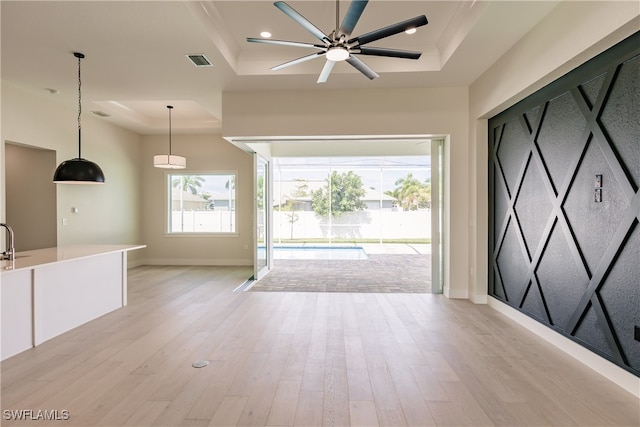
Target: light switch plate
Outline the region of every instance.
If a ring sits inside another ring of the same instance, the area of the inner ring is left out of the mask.
[[[595,188],[601,188],[602,186],[602,176],[603,175],[599,174],[595,176]]]

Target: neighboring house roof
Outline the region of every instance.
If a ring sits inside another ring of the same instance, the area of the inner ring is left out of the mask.
[[[189,192],[183,191],[182,192],[182,200],[184,201],[197,202],[207,202],[207,200],[197,195],[194,195]],[[181,200],[180,194],[180,190],[176,188],[172,188],[172,200]]]
[[[207,202],[208,200],[198,195],[194,195],[191,193],[186,191],[182,191],[183,195],[182,201],[204,202],[202,201]],[[210,193],[210,197],[209,200],[229,200],[229,195],[227,192],[223,193],[217,193],[213,192],[215,193]],[[172,200],[180,200],[180,191],[176,188],[172,188]]]
[[[379,189],[375,189],[367,188],[365,190],[365,195],[362,200],[369,201],[376,201],[380,200],[385,201],[385,200],[394,201],[397,199],[394,197],[381,192]]]

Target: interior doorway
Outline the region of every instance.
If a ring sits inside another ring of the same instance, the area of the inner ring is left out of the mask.
[[[57,246],[57,228],[56,185],[51,181],[56,167],[56,151],[7,142],[4,147],[5,153],[5,186],[6,208],[6,223],[12,227],[15,235],[15,251],[23,251],[53,247]]]

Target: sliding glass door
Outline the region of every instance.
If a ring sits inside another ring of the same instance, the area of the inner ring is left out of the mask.
[[[444,270],[443,265],[443,245],[442,247],[444,208],[444,194],[443,190],[444,186],[443,172],[444,158],[444,140],[431,140],[431,169],[430,173],[431,187],[431,241],[432,293],[439,294],[443,292],[443,274]]]
[[[254,228],[255,232],[254,263],[254,279],[258,280],[268,272],[271,266],[271,233],[270,229],[271,207],[269,203],[270,186],[269,163],[270,162],[255,152],[254,157],[254,184],[255,224]]]

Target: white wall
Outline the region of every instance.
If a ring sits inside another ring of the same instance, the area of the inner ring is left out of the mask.
[[[448,241],[444,242],[452,268],[445,267],[444,291],[447,296],[458,298],[466,298],[468,294],[468,243],[467,226],[469,222],[468,131],[468,88],[413,88],[415,89],[374,90],[249,92],[228,92],[223,95],[223,136],[228,137],[266,137],[287,136],[298,137],[338,135],[354,136],[425,135],[448,136],[446,159],[450,174],[445,186],[446,198],[445,203],[451,215]]]
[[[82,156],[100,165],[106,175],[106,185],[57,185],[57,245],[82,244],[141,244],[140,219],[141,205],[139,197],[141,193],[140,152],[139,136],[84,113],[82,119]],[[8,141],[57,151],[57,163],[77,156],[77,110],[62,107],[46,96],[33,94],[2,81],[2,124],[0,142],[0,158],[2,185],[0,212],[5,213],[4,142]],[[77,214],[70,213],[73,206],[80,210]],[[130,256],[135,259],[140,251],[133,251]],[[62,227],[62,218],[67,218],[67,225]]]
[[[469,204],[471,209],[468,238],[470,267],[468,280],[469,286],[469,298],[473,301],[483,303],[487,301],[488,194],[487,189],[488,183],[487,156],[488,138],[487,119],[502,111],[582,64],[640,29],[640,5],[635,1],[610,1],[562,2],[549,15],[469,87],[469,133],[470,145],[469,168],[470,172],[468,185],[471,189]]]
[[[142,159],[140,165],[143,176],[143,190],[141,194],[143,203],[143,241],[147,246],[144,263],[158,265],[253,265],[253,160],[251,156],[223,139],[218,135],[172,135],[172,154],[185,156],[187,160],[187,168],[178,171],[182,173],[189,173],[227,171],[237,172],[236,188],[237,226],[237,235],[165,236],[166,224],[166,176],[168,169],[153,168],[153,154],[166,154],[168,150],[168,135],[163,135],[142,137]]]

